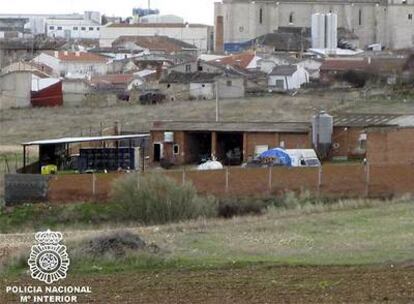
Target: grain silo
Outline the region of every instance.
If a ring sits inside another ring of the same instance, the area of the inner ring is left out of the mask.
[[[312,26],[311,30],[312,36],[312,48],[320,49],[324,49],[325,47],[325,15],[323,14],[317,13],[312,15]]]
[[[333,125],[333,116],[330,115],[323,111],[313,116],[312,121],[312,135],[313,145],[319,156],[319,157],[323,159],[327,157],[332,143]]]

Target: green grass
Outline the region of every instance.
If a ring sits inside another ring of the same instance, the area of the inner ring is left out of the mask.
[[[227,220],[221,219],[212,219],[196,220],[173,224],[149,227],[129,228],[128,230],[142,236],[147,243],[154,243],[160,247],[160,253],[133,253],[123,257],[108,256],[99,258],[76,255],[71,256],[71,271],[82,274],[97,273],[113,273],[133,271],[155,271],[169,269],[206,269],[243,267],[256,264],[273,265],[359,265],[403,262],[414,259],[414,202],[409,199],[392,201],[342,201],[328,205],[308,204],[298,205],[294,208],[271,208],[265,215],[240,217]],[[26,269],[26,255],[19,261],[13,264],[3,275],[7,276],[17,275]],[[73,247],[74,241],[69,238],[75,233],[67,233],[69,239],[66,243],[69,249]],[[20,212],[20,219],[34,214]],[[88,208],[82,209],[86,217]]]

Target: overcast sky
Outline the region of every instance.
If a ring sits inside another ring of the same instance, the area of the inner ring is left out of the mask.
[[[148,7],[148,0],[9,0],[11,1],[2,0],[1,11],[2,14],[13,13],[63,13],[82,12],[86,10],[94,10],[110,16],[119,16],[126,17],[131,15],[133,7]],[[214,4],[217,0],[151,0],[151,7],[160,9],[161,14],[173,14],[181,16],[187,21],[193,23],[198,23],[213,24]]]

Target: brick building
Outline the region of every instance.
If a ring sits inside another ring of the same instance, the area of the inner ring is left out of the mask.
[[[259,153],[270,148],[277,146],[281,146],[292,149],[297,148],[311,148],[310,126],[309,123],[298,122],[288,123],[258,122],[154,122],[151,132],[151,141],[152,145],[151,154],[151,158],[152,162],[156,163],[163,159],[177,165],[196,163],[212,155],[225,163],[238,165],[242,162],[254,157]]]
[[[155,122],[151,130],[151,162],[158,163],[162,158],[175,165],[192,164],[197,163],[213,155],[226,164],[238,165],[256,156],[267,149],[280,146],[289,149],[312,148],[312,122],[190,122],[168,121],[166,122]],[[334,116],[334,122],[331,148],[327,159],[347,160],[367,158],[370,163],[414,163],[414,115],[388,114],[358,114],[349,113]]]

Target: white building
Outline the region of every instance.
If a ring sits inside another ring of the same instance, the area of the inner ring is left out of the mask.
[[[26,19],[25,29],[34,35],[45,34],[51,37],[58,37],[80,39],[99,39],[99,31],[101,24],[101,15],[99,12],[87,11],[83,14],[76,14],[78,13],[70,14],[0,14],[0,19],[10,20]]]
[[[369,44],[378,43],[390,49],[408,48],[414,46],[414,0],[351,0],[347,1],[327,0],[312,0],[306,1],[288,0],[272,1],[264,0],[260,1],[250,0],[224,0],[215,4],[215,24],[216,28],[215,43],[216,51],[226,50],[231,51],[235,44],[242,44],[258,37],[282,28],[311,28],[312,15],[316,13],[333,13],[337,15],[337,26],[357,35],[359,39],[359,48],[366,48]]]
[[[276,67],[268,74],[268,87],[273,91],[287,91],[296,90],[300,88],[304,83],[309,83],[309,75],[307,71],[303,68],[299,66],[295,65],[281,65]]]
[[[92,53],[82,52],[54,51],[47,51],[49,52],[44,52],[32,60],[35,64],[43,64],[53,69],[54,72],[62,77],[71,78],[85,78],[97,75],[104,75],[108,72],[110,60],[103,56],[97,55]]]
[[[100,39],[101,20],[101,16],[99,12],[85,12],[85,14],[81,15],[77,18],[50,18],[46,20],[46,30],[47,36],[52,37],[59,37],[67,39]]]
[[[213,46],[213,27],[207,25],[197,24],[169,23],[138,23],[136,24],[109,24],[101,28],[100,32],[100,47],[112,47],[112,42],[122,36],[165,36],[183,41],[196,46],[201,52],[206,52],[212,50]]]

